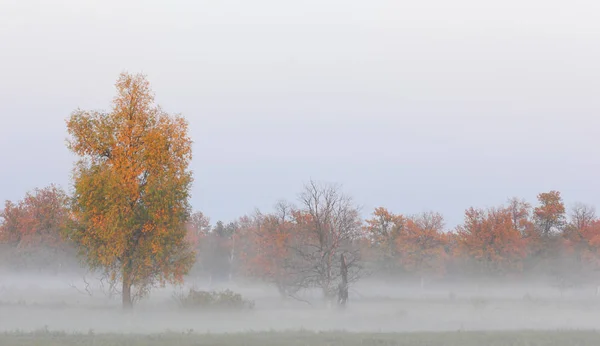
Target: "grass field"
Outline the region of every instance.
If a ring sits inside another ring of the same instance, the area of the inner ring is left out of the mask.
[[[0,346],[116,346],[121,345],[138,346],[209,346],[226,345],[267,346],[403,345],[485,346],[583,345],[600,345],[600,305],[594,286],[560,293],[544,284],[502,283],[478,287],[468,282],[415,288],[407,284],[368,282],[357,285],[350,304],[343,310],[325,306],[314,296],[310,304],[292,299],[282,301],[273,286],[231,283],[232,290],[257,303],[254,309],[241,311],[209,311],[182,309],[172,297],[177,288],[168,287],[155,290],[148,299],[141,301],[130,313],[123,313],[118,298],[109,298],[102,294],[86,295],[69,286],[71,278],[18,277],[14,276],[0,276],[4,283],[0,285]]]
[[[600,333],[592,331],[548,331],[484,332],[405,333],[363,333],[329,332],[318,333],[308,332],[271,332],[220,334],[173,333],[146,335],[124,334],[72,334],[44,331],[27,333],[12,332],[0,334],[0,346],[86,346],[139,346],[213,346],[224,345],[265,346],[333,346],[337,345],[352,346],[398,345],[431,346],[435,345],[452,346],[526,346],[567,345],[571,346],[600,345]]]

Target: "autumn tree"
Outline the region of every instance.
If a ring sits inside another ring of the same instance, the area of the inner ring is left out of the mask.
[[[567,259],[563,251],[564,247],[562,243],[562,234],[566,225],[566,210],[560,192],[556,191],[550,191],[545,193],[541,193],[537,195],[538,205],[534,208],[533,215],[534,232],[527,238],[529,246],[529,255],[528,262],[530,267],[541,273],[550,273],[555,277],[562,281],[570,264],[565,262]]]
[[[532,236],[534,229],[534,225],[531,219],[531,205],[524,200],[515,197],[510,199],[509,198],[507,209],[510,214],[512,222],[514,228],[519,231],[522,236],[526,238]]]
[[[474,260],[481,272],[486,273],[504,274],[513,270],[521,270],[522,262],[526,255],[526,244],[519,229],[514,225],[514,216],[512,208],[501,207],[499,208],[480,209],[470,208],[466,211],[464,224],[457,227],[458,246],[463,254]]]
[[[546,193],[540,193],[537,197],[539,204],[534,211],[536,229],[542,237],[550,237],[551,235],[555,235],[561,232],[566,223],[566,211],[560,192],[556,191],[551,191]]]
[[[397,215],[390,212],[385,208],[379,207],[374,210],[371,218],[365,221],[365,233],[376,256],[376,260],[384,270],[390,272],[397,268],[399,261],[399,256],[396,242],[405,227],[406,219],[401,215]]]
[[[188,242],[196,249],[197,249],[202,239],[207,236],[211,229],[210,218],[206,216],[201,212],[198,211],[191,214],[186,223],[187,231]]]
[[[587,267],[587,269],[596,270],[600,269],[600,219],[597,218],[595,208],[586,204],[577,203],[572,208],[569,221],[565,227],[564,235],[566,251],[570,251],[577,258],[579,267]]]
[[[276,204],[274,212],[267,214],[256,213],[250,221],[244,222],[240,233],[244,235],[244,243],[248,245],[247,250],[243,251],[243,261],[245,265],[245,272],[250,276],[275,285],[282,298],[295,295],[297,291],[302,288],[296,285],[299,281],[293,276],[294,256],[292,249],[292,242],[295,232],[293,214],[294,208],[285,201],[281,201]]]
[[[116,83],[117,96],[113,99],[111,112],[75,110],[66,123],[69,135],[68,148],[79,157],[74,172],[73,221],[77,224],[70,236],[78,243],[81,254],[91,268],[103,270],[113,280],[120,280],[122,284],[122,302],[124,308],[132,308],[132,288],[134,297],[142,297],[154,285],[169,282],[181,282],[193,263],[195,255],[185,240],[186,234],[185,224],[189,214],[189,199],[192,175],[188,167],[192,157],[190,139],[187,133],[187,122],[182,116],[166,114],[154,101],[154,95],[145,76],[122,73]]]
[[[211,229],[210,218],[198,210],[190,215],[186,223],[186,240],[191,247],[200,256],[196,256],[196,260],[188,275],[198,274],[205,264],[201,256],[204,251],[203,247],[205,247]]]
[[[444,219],[441,214],[434,212],[426,212],[413,216],[407,219],[403,230],[396,239],[397,250],[400,255],[399,260],[407,271],[417,274],[421,279],[421,287],[424,283],[424,279],[428,276],[445,274],[445,261],[447,257],[445,246],[445,238],[443,233],[444,223]]]
[[[23,199],[17,202],[6,201],[4,209],[0,211],[0,242],[17,251],[10,251],[7,255],[11,257],[10,262],[19,266],[34,266],[38,268],[53,266],[55,271],[72,255],[70,242],[63,237],[63,231],[69,215],[68,202],[68,196],[63,190],[55,185],[51,185],[41,189],[37,188],[32,192],[28,192]]]

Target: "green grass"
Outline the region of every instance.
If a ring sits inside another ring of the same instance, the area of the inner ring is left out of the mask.
[[[385,346],[398,345],[431,346],[435,345],[446,346],[519,346],[564,345],[573,346],[600,345],[600,333],[593,331],[527,331],[505,332],[455,332],[433,333],[363,333],[329,332],[318,333],[308,332],[268,332],[220,334],[169,333],[149,335],[121,334],[70,334],[44,330],[30,333],[13,332],[0,334],[0,346],[83,346],[87,345],[94,346],[206,346],[233,345],[256,346],[363,346]]]

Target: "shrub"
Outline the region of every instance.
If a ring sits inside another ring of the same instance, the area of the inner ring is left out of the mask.
[[[235,310],[254,309],[254,301],[246,300],[239,294],[227,289],[223,291],[205,291],[190,289],[187,295],[182,293],[176,294],[173,296],[181,308],[205,309],[214,309]]]

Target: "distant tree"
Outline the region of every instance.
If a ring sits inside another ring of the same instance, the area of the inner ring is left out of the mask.
[[[565,227],[564,235],[566,250],[572,252],[576,257],[580,268],[584,266],[595,271],[600,269],[600,219],[598,219],[594,207],[579,203],[572,208],[570,220]]]
[[[201,212],[198,211],[190,215],[186,223],[188,234],[188,241],[196,250],[200,243],[201,239],[207,236],[211,229],[210,218],[206,216]]]
[[[584,229],[590,226],[593,222],[597,220],[596,211],[594,207],[592,206],[580,203],[577,203],[573,206],[570,217],[570,221],[568,224],[569,227],[574,228],[580,230]]]
[[[523,260],[526,256],[527,252],[526,244],[519,229],[515,227],[513,209],[502,207],[501,208],[477,209],[471,208],[466,211],[464,224],[457,228],[458,245],[462,253],[472,259],[477,263],[481,273],[492,274],[501,274],[516,270],[521,270]]]
[[[550,274],[562,281],[567,280],[564,279],[566,274],[572,274],[567,272],[571,264],[567,263],[570,259],[565,257],[564,248],[562,240],[566,225],[566,210],[560,192],[556,191],[550,191],[545,193],[541,193],[537,195],[538,205],[534,208],[533,219],[534,230],[527,238],[529,250],[529,255],[528,262],[530,267],[537,268],[537,272],[541,273]]]
[[[445,246],[445,238],[443,233],[444,223],[444,219],[441,214],[433,212],[426,212],[413,216],[407,219],[405,225],[404,230],[397,238],[396,245],[400,254],[399,258],[401,263],[407,271],[419,275],[421,279],[422,287],[427,276],[444,274],[445,270],[445,263],[447,256]]]
[[[281,201],[276,204],[274,212],[269,214],[259,214],[254,217],[254,222],[248,223],[242,228],[247,236],[243,239],[250,245],[248,250],[243,252],[243,260],[247,273],[251,276],[273,284],[276,286],[282,298],[294,295],[301,287],[295,286],[296,281],[291,270],[294,259],[291,247],[294,235],[293,207],[285,202]]]
[[[69,257],[72,244],[62,236],[65,227],[69,216],[68,197],[64,191],[55,185],[51,185],[45,188],[36,189],[32,192],[28,192],[23,199],[15,203],[6,200],[4,209],[0,211],[0,241],[17,251],[10,254],[12,263],[18,266],[34,266],[41,269],[50,266],[62,266],[62,261]]]
[[[192,157],[190,140],[187,133],[187,122],[180,116],[167,114],[154,103],[154,97],[145,76],[122,73],[116,83],[117,94],[113,101],[112,110],[107,113],[92,111],[75,110],[67,122],[69,137],[68,148],[80,158],[74,172],[73,220],[76,225],[70,235],[78,244],[81,254],[91,268],[104,270],[111,279],[122,281],[123,308],[132,308],[132,287],[136,289],[133,297],[142,297],[154,285],[169,282],[181,282],[194,261],[194,253],[185,240],[186,234],[185,223],[189,215],[189,196],[192,179],[192,174],[188,167]]]
[[[402,215],[397,215],[390,212],[386,209],[382,207],[378,207],[374,211],[371,218],[365,221],[365,235],[370,242],[377,261],[379,266],[387,272],[393,271],[398,268],[399,260],[399,256],[397,244],[397,240],[404,231],[406,220]]]
[[[191,214],[186,223],[186,240],[197,255],[194,265],[188,274],[189,275],[197,275],[201,273],[205,266],[204,260],[202,256],[205,250],[203,248],[209,236],[211,229],[210,218],[206,216],[201,212],[198,211]]]
[[[233,269],[233,262],[236,248],[235,244],[238,226],[234,221],[225,225],[222,221],[218,221],[206,237],[201,251],[201,257],[210,273],[211,282],[219,282],[231,280]]]
[[[531,219],[531,205],[524,200],[516,198],[509,199],[507,208],[511,216],[513,228],[519,231],[523,237],[530,237],[534,230],[534,225]]]
[[[566,223],[566,213],[564,204],[560,192],[556,191],[551,191],[546,193],[540,193],[537,198],[538,198],[539,205],[534,211],[536,228],[542,237],[548,237],[552,235],[559,234],[563,229]]]

